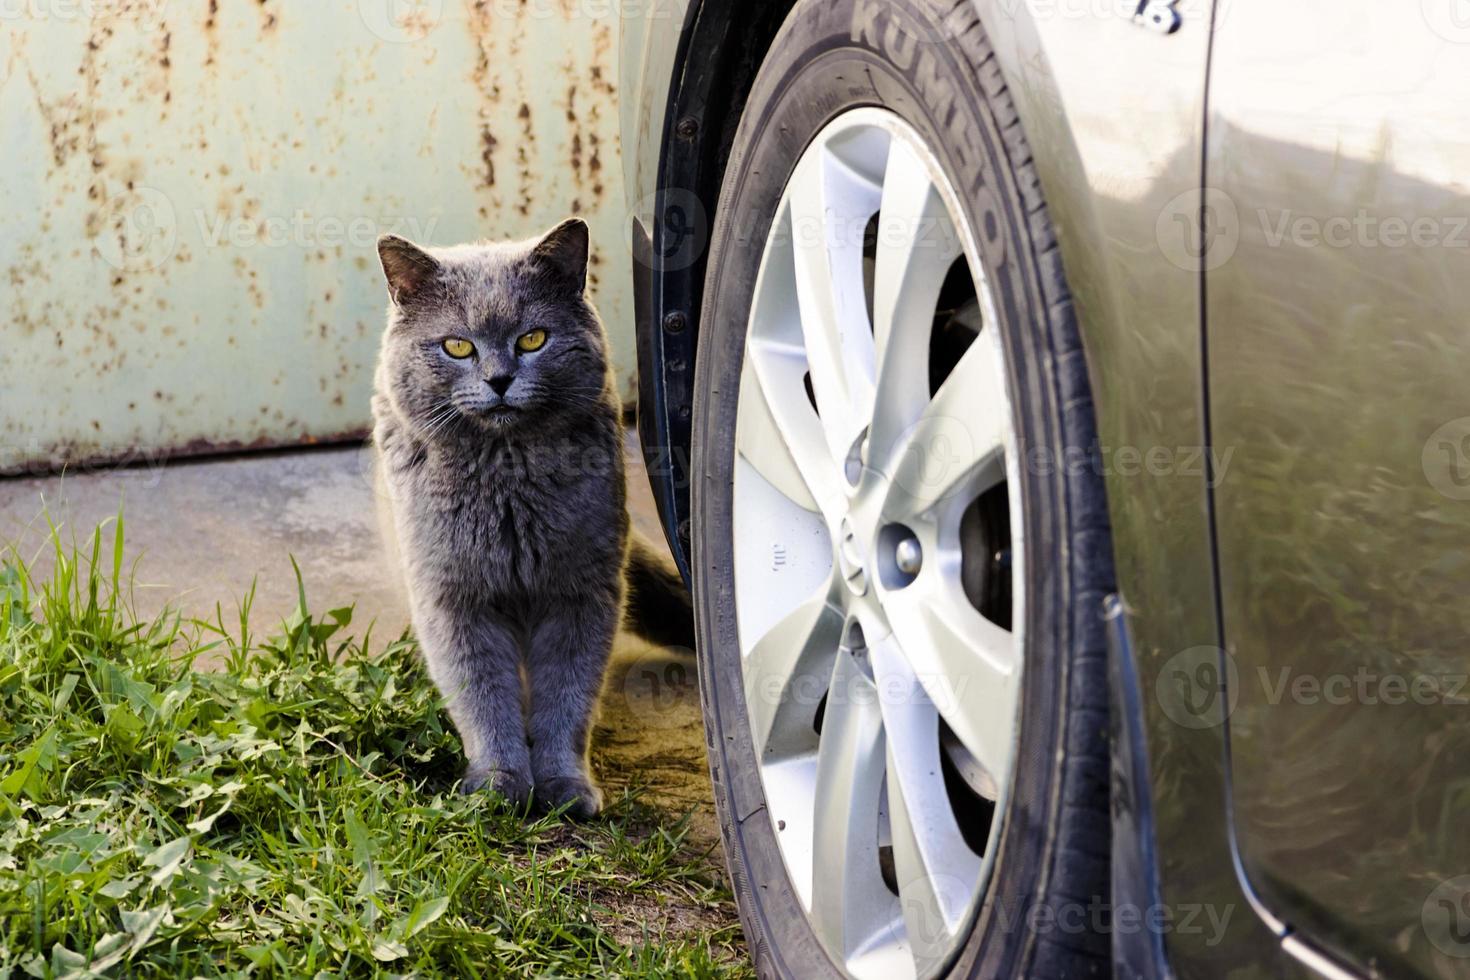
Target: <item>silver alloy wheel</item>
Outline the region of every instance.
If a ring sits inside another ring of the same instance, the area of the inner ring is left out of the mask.
[[[850,976],[885,980],[936,975],[947,966],[970,933],[1003,823],[1015,751],[1022,666],[1024,603],[1017,441],[995,315],[976,240],[940,163],[912,127],[888,110],[864,108],[842,113],[813,140],[793,171],[765,246],[748,325],[736,427],[733,506],[735,604],[746,700],[768,811],[790,879],[827,954]],[[941,380],[932,379],[931,340],[938,303],[957,265],[969,274],[978,331]],[[970,513],[982,494],[999,489],[1008,525],[1008,568],[1000,553],[978,555]],[[977,561],[1008,577],[1003,610],[980,610],[969,584]],[[990,809],[977,837],[976,806]]]

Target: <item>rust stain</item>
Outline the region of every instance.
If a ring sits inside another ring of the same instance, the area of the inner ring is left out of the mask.
[[[47,447],[47,455],[16,465],[0,465],[0,477],[45,476],[63,473],[79,473],[100,469],[156,468],[163,465],[277,449],[289,446],[320,447],[349,444],[360,444],[370,435],[370,428],[353,427],[318,435],[297,434],[288,440],[267,436],[238,440],[216,440],[197,438],[163,449],[147,449],[134,446],[107,446],[68,440]],[[259,414],[268,415],[271,409],[262,405]]]
[[[207,68],[216,65],[219,46],[218,26],[219,0],[208,0],[207,12],[204,24],[204,29],[206,37],[206,52],[204,64]]]
[[[491,127],[491,120],[495,118],[501,97],[501,90],[495,67],[499,61],[495,48],[497,33],[492,0],[472,0],[468,10],[468,23],[475,46],[475,58],[470,74],[475,93],[480,101],[478,112],[480,130],[481,168],[479,189],[487,192],[488,203],[480,205],[479,212],[481,217],[487,219],[502,206],[497,185],[496,151],[500,142]]]
[[[597,203],[601,203],[605,196],[605,186],[601,178],[602,165],[600,149],[601,137],[594,132],[589,135],[590,153],[588,164],[588,169],[592,176],[592,192]]]
[[[590,206],[595,208],[605,203],[607,193],[600,131],[603,127],[605,107],[615,104],[616,88],[607,78],[606,63],[612,52],[612,34],[605,25],[598,25],[594,32],[594,57],[582,76],[583,69],[574,60],[563,63],[562,70],[569,80],[565,102],[565,117],[570,129],[568,152],[573,185],[578,192],[571,202],[573,211],[580,211],[589,204],[583,193],[590,196]],[[590,93],[590,98],[582,99],[583,93]]]
[[[531,155],[537,145],[531,109],[528,103],[522,101],[517,116],[521,123],[521,140],[517,147],[517,159],[519,166],[520,185],[518,194],[517,209],[522,216],[529,216],[533,201],[533,189],[539,184],[532,171]]]
[[[496,181],[496,174],[494,156],[495,149],[498,145],[498,141],[493,134],[488,124],[482,124],[481,131],[481,158],[483,165],[483,186],[487,188],[494,188]]]
[[[616,96],[616,87],[604,77],[603,65],[593,64],[590,69],[590,75],[593,88],[597,91],[609,97]]]
[[[55,101],[48,102],[42,94],[42,86],[31,65],[26,63],[26,73],[39,114],[47,126],[53,165],[57,171],[65,165],[68,159],[84,145],[85,116],[90,109],[72,92]],[[85,66],[78,73],[85,74]]]
[[[585,186],[584,167],[585,163],[583,139],[576,104],[578,87],[574,80],[569,85],[567,91],[565,117],[571,131],[569,143],[569,153],[572,179],[574,186],[580,190]],[[579,194],[572,199],[571,212],[577,214],[583,210],[581,198]],[[569,62],[563,66],[564,73],[570,74],[575,71],[575,65]]]
[[[154,91],[161,94],[161,100],[164,104],[163,112],[166,116],[168,106],[172,101],[171,79],[172,59],[171,54],[172,32],[164,26],[159,37],[157,51],[157,63],[159,70],[159,77],[154,86]]]

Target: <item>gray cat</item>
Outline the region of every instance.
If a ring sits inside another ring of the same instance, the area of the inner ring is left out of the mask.
[[[515,803],[559,806],[584,819],[598,812],[602,800],[587,759],[589,728],[610,648],[628,598],[628,624],[656,643],[692,646],[692,613],[683,583],[645,543],[631,537],[626,509],[621,410],[610,372],[604,326],[584,295],[589,244],[586,223],[572,218],[536,241],[425,249],[392,235],[377,244],[391,299],[373,397],[378,476],[391,511],[390,538],[405,574],[414,626],[431,676],[444,696],[467,753],[464,791],[487,787]]]

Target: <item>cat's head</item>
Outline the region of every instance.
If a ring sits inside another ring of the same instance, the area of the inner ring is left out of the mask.
[[[397,411],[422,433],[451,435],[477,431],[510,432],[586,415],[604,403],[607,380],[607,356],[604,329],[584,294],[589,250],[588,227],[580,218],[567,220],[539,239],[515,243],[481,243],[441,249],[424,249],[398,236],[384,235],[377,245],[391,300],[387,330],[383,342],[380,380]]]

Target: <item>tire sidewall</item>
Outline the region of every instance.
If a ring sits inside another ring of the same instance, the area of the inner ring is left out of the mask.
[[[1022,460],[1062,444],[1061,416],[1051,378],[1044,297],[1021,189],[1008,163],[1001,129],[964,49],[963,25],[923,0],[826,0],[797,6],[772,48],[751,95],[732,152],[714,228],[702,320],[694,413],[693,561],[699,638],[699,665],[710,757],[730,873],[757,968],[762,975],[813,977],[819,968],[836,973],[816,938],[787,876],[770,820],[746,712],[734,604],[732,493],[736,415],[749,309],[766,240],[785,185],[811,139],[840,114],[866,105],[890,109],[915,128],[943,164],[974,234],[998,312]],[[1065,711],[1068,577],[1058,557],[1066,537],[1065,488],[1050,468],[1021,465],[1026,562],[1026,644],[1019,740],[1011,793],[989,884],[974,930],[951,971],[957,976],[1017,976],[1029,959],[1030,936],[1023,922],[1045,892],[1061,715]]]

